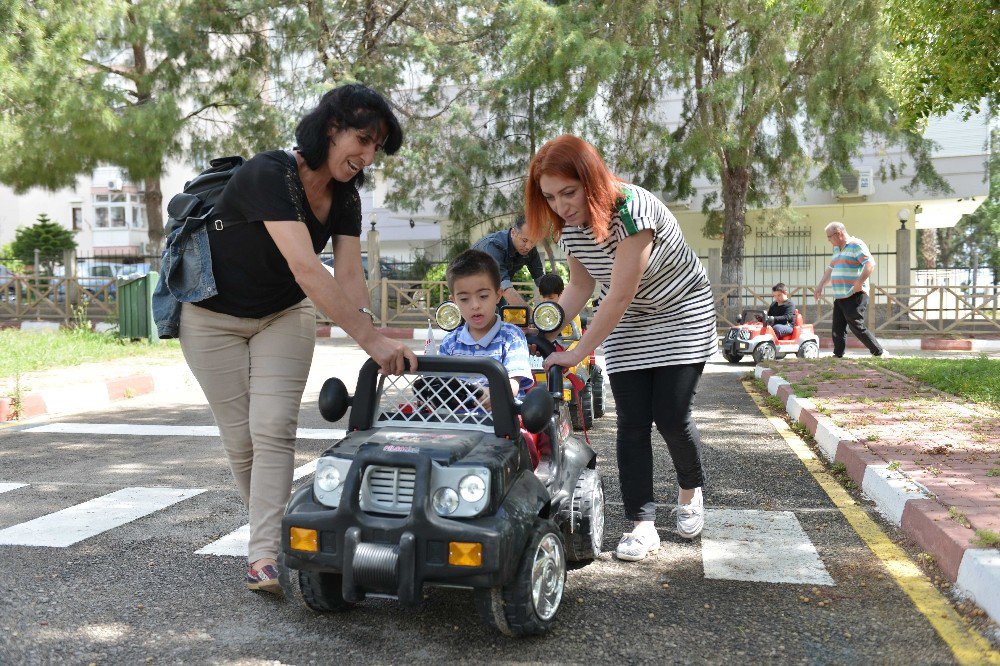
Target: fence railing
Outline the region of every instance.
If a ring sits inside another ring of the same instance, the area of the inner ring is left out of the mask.
[[[916,336],[930,334],[1000,336],[1000,286],[988,285],[893,285],[872,283],[867,317],[869,327],[878,333],[902,336]],[[117,280],[101,278],[74,278],[15,275],[0,278],[0,320],[34,319],[72,321],[84,308],[85,316],[93,320],[117,319]],[[383,326],[410,327],[424,326],[442,301],[448,298],[447,284],[441,281],[415,283],[409,280],[384,280],[372,285],[370,292],[379,324]],[[719,285],[713,288],[720,331],[730,327],[744,309],[766,309],[772,301],[770,285]],[[833,298],[828,290],[819,300],[814,298],[811,285],[789,285],[789,294],[806,321],[821,331],[829,331],[833,312]],[[532,283],[514,283],[527,299],[531,299]],[[320,322],[331,323],[319,314]]]

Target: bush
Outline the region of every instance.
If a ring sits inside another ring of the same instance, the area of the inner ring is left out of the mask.
[[[446,287],[435,283],[444,281],[447,268],[447,263],[440,263],[432,266],[425,273],[421,287],[426,289],[430,289],[430,298],[429,305],[432,309],[438,307],[449,295]]]

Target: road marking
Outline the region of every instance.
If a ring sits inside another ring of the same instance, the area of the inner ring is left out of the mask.
[[[166,436],[219,437],[219,432],[217,426],[182,426],[160,425],[119,424],[67,423],[53,423],[24,430],[21,432],[36,433],[83,434],[106,435]],[[298,428],[296,438],[313,440],[324,439],[341,439],[347,435],[344,429],[326,429]]]
[[[894,543],[827,471],[803,440],[793,433],[784,419],[773,415],[757,392],[752,389],[748,379],[744,379],[744,388],[760,410],[783,438],[852,527],[872,551],[883,563],[889,573],[947,644],[960,664],[1000,664],[1000,652],[994,650],[986,640],[960,616],[948,601],[901,548]]]
[[[203,489],[155,488],[129,487],[0,531],[0,544],[32,546],[65,547],[140,518],[204,492]]]
[[[705,511],[705,522],[702,538],[702,559],[706,578],[777,583],[824,585],[835,585],[812,543],[794,514],[789,511],[777,511],[710,509]]]
[[[195,554],[246,557],[248,552],[248,547],[250,536],[250,526],[246,524],[198,550]],[[315,459],[293,470],[293,480],[297,480],[314,472],[318,459]]]
[[[0,493],[6,492],[27,486],[29,484],[19,483],[0,483]]]

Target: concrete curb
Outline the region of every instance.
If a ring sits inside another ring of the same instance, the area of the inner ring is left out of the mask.
[[[20,420],[39,416],[88,411],[108,406],[112,403],[157,391],[177,390],[195,380],[188,370],[168,367],[151,368],[148,372],[97,381],[80,383],[62,387],[56,387],[28,393],[22,399]],[[0,397],[0,423],[13,419],[13,397]]]
[[[425,341],[427,336],[427,328],[422,328],[418,329],[408,328],[383,327],[378,329],[381,334],[394,339]],[[316,332],[317,337],[326,337],[340,339],[349,338],[348,334],[342,328],[335,326],[318,326]],[[432,328],[433,336],[436,341],[442,341],[448,332],[437,328]]]
[[[879,512],[899,527],[924,550],[932,555],[944,574],[960,594],[976,602],[995,621],[1000,622],[1000,549],[974,547],[969,542],[969,531],[951,519],[948,508],[940,503],[925,487],[898,471],[889,470],[887,462],[873,453],[850,433],[840,428],[817,410],[812,402],[795,396],[788,382],[769,368],[756,367],[753,375],[766,383],[768,392],[781,400],[792,419],[804,426],[815,439],[822,454],[830,462],[843,462],[849,476],[875,504]]]

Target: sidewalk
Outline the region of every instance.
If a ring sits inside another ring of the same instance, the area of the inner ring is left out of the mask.
[[[822,454],[845,473],[872,500],[883,515],[898,526],[933,558],[945,576],[964,594],[974,599],[995,621],[1000,621],[1000,545],[994,541],[1000,533],[1000,414],[984,406],[973,405],[891,371],[863,365],[848,359],[823,358],[809,361],[785,360],[756,367],[755,375],[767,383],[768,391],[780,400],[790,416],[813,435]]]

